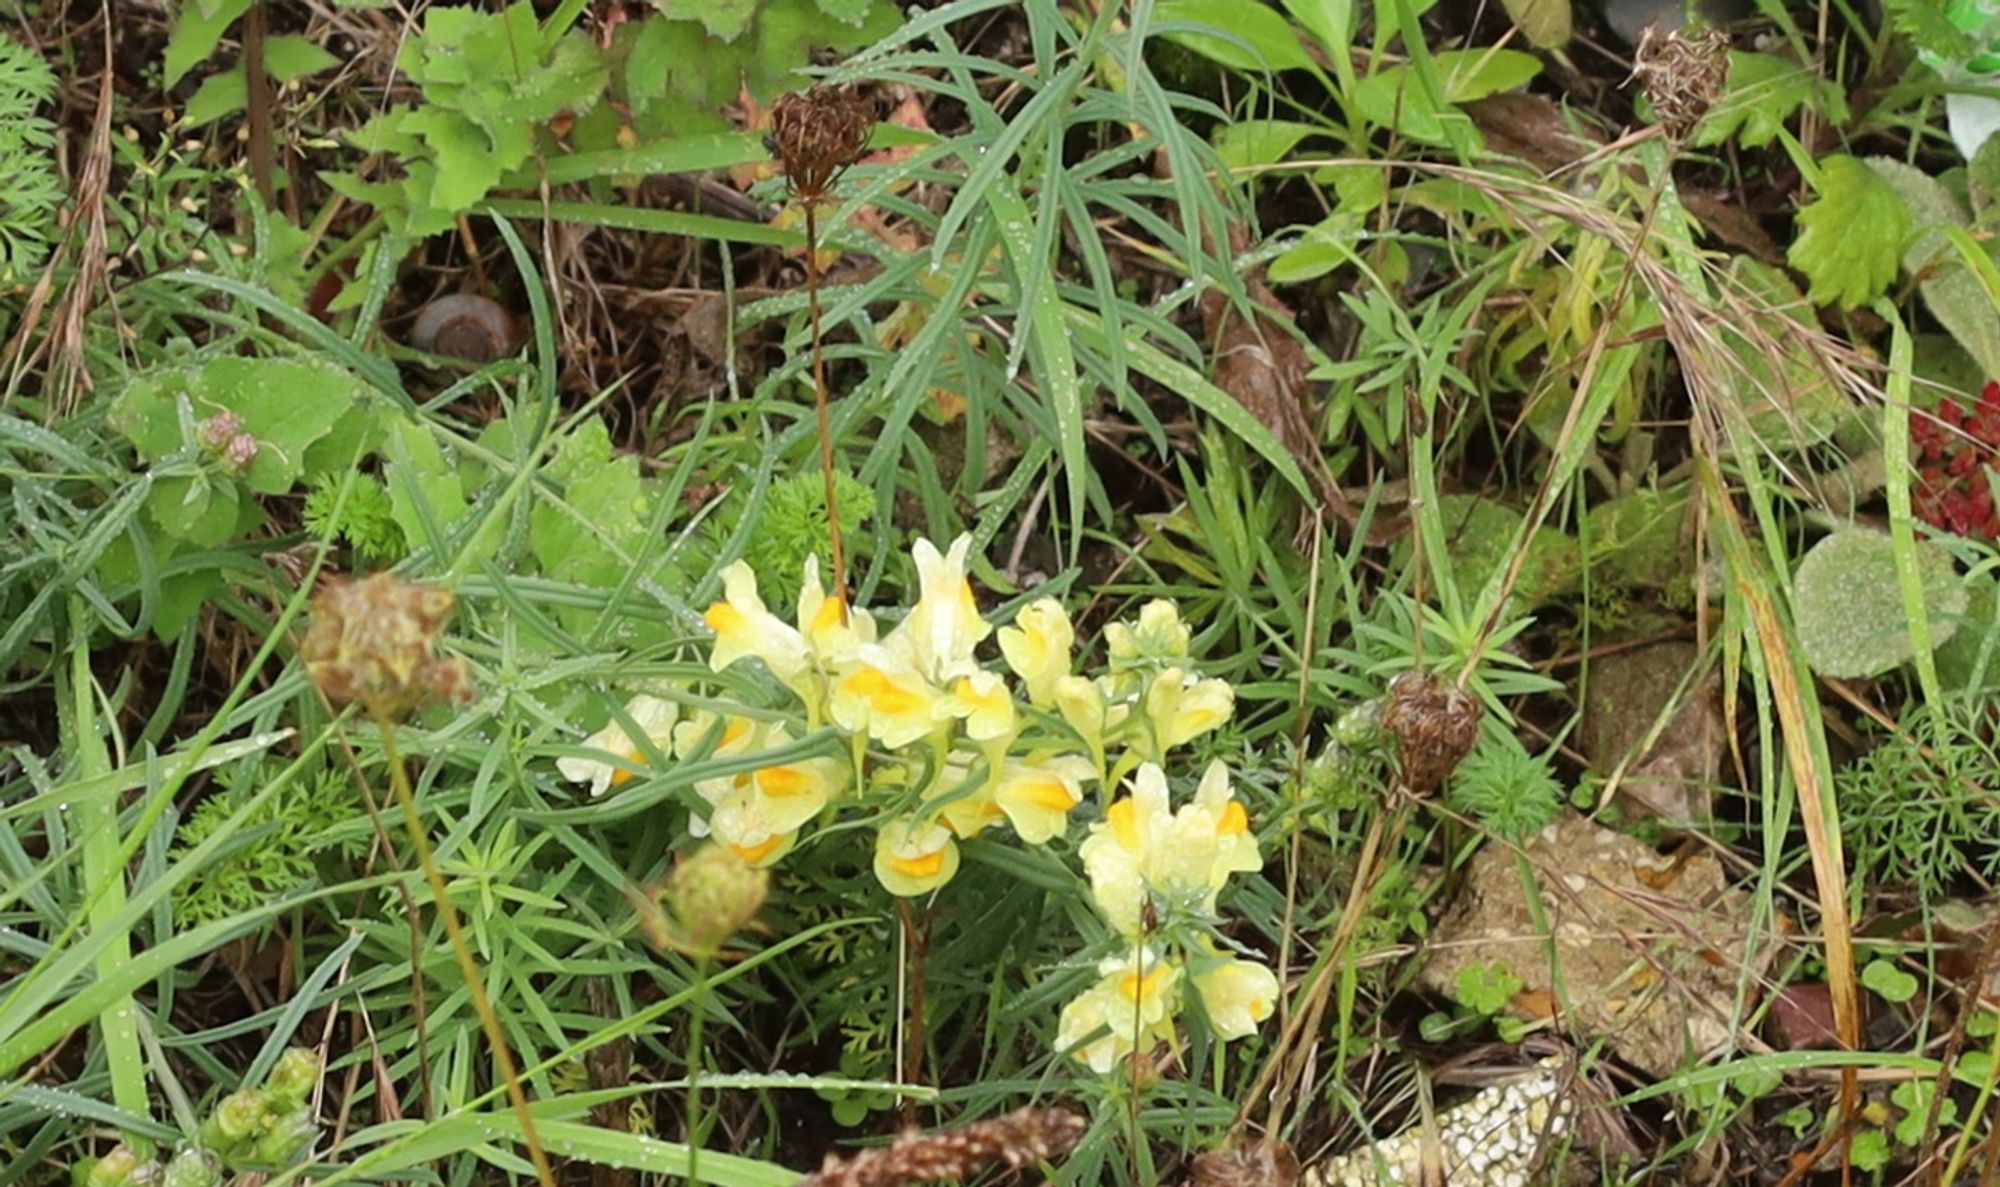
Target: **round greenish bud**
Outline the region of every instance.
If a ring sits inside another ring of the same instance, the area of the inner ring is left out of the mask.
[[[263,1131],[269,1108],[265,1093],[254,1089],[245,1089],[231,1094],[220,1103],[202,1127],[201,1142],[205,1147],[227,1153],[253,1140]]]
[[[1381,739],[1381,702],[1372,700],[1352,706],[1337,721],[1332,732],[1332,740],[1341,747],[1350,750],[1367,750],[1379,746]]]
[[[266,1081],[265,1090],[274,1109],[289,1112],[305,1102],[312,1095],[323,1069],[317,1052],[309,1048],[295,1047],[285,1051]]]
[[[180,1150],[168,1164],[161,1182],[161,1187],[218,1187],[222,1180],[222,1168],[217,1158],[198,1148],[187,1147]]]
[[[723,942],[750,923],[764,903],[769,887],[769,873],[753,867],[726,846],[709,843],[678,864],[668,879],[665,898],[680,928],[680,940],[695,953],[714,953]]]
[[[318,1128],[309,1109],[301,1107],[287,1114],[274,1118],[270,1126],[257,1142],[254,1151],[254,1158],[260,1165],[285,1166],[317,1136]]]
[[[142,1168],[151,1165],[127,1146],[121,1144],[102,1157],[96,1160],[86,1176],[85,1187],[129,1187],[140,1182],[139,1176]]]
[[[72,1163],[70,1169],[70,1181],[73,1187],[90,1187],[94,1170],[101,1160],[94,1156],[80,1159]]]

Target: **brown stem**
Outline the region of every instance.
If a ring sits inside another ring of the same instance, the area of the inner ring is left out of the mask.
[[[243,46],[242,50],[246,97],[249,166],[253,185],[265,207],[269,209],[274,201],[272,115],[273,95],[265,60],[266,29],[264,0],[253,0],[245,15]]]
[[[833,596],[844,614],[847,603],[846,569],[836,490],[834,445],[830,421],[829,392],[825,374],[821,324],[818,257],[817,202],[809,197],[802,202],[805,217],[806,263],[813,373],[828,531],[831,554]]]
[[[905,1084],[922,1084],[924,1071],[925,1027],[925,976],[928,938],[907,900],[899,898],[897,903],[908,946],[910,983],[903,1063],[900,1073]],[[904,1097],[901,1107],[901,1121],[907,1127],[916,1125],[914,1098]]]
[[[541,1145],[515,1063],[498,1018],[485,989],[481,974],[424,830],[407,773],[395,748],[395,724],[385,715],[377,717],[393,787],[401,805],[408,835],[429,883],[438,911],[455,953],[471,999],[484,1030],[522,1130],[522,1134],[541,1187],[556,1187],[552,1168]]]

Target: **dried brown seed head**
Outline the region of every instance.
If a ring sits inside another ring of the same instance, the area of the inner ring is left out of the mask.
[[[1633,78],[1639,81],[1654,109],[1657,121],[1675,143],[1683,140],[1726,90],[1729,65],[1730,38],[1722,30],[1711,27],[1692,34],[1681,29],[1663,30],[1655,24],[1644,31],[1634,54]]]
[[[965,1179],[999,1164],[1015,1169],[1058,1160],[1075,1147],[1089,1127],[1084,1118],[1066,1109],[1025,1109],[942,1133],[904,1132],[888,1147],[864,1150],[844,1159],[829,1154],[818,1172],[803,1179],[797,1187],[895,1187]]]
[[[357,581],[334,577],[325,580],[314,598],[308,630],[299,650],[309,676],[333,705],[358,704],[380,717],[399,718],[425,704],[438,701],[462,703],[473,693],[469,669],[462,659],[437,657],[437,641],[455,606],[455,598],[445,590],[382,573]]]
[[[1481,712],[1479,701],[1469,694],[1428,673],[1408,671],[1392,680],[1380,725],[1394,740],[1404,787],[1416,795],[1426,795],[1436,790],[1452,773],[1477,741]]]
[[[1288,1144],[1273,1138],[1238,1140],[1222,1149],[1203,1153],[1195,1158],[1191,1168],[1190,1187],[1296,1187],[1301,1173],[1300,1163]]]
[[[857,160],[865,148],[876,116],[870,105],[846,87],[817,86],[802,94],[783,95],[772,108],[772,131],[767,141],[800,200],[809,203],[824,201],[840,172]]]

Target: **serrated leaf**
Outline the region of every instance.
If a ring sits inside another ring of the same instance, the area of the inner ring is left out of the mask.
[[[1799,211],[1795,221],[1803,228],[1787,252],[1787,261],[1806,275],[1811,283],[1807,298],[1817,304],[1835,304],[1851,310],[1880,297],[1894,280],[1911,227],[1911,214],[1892,187],[1858,158],[1838,154],[1819,161],[1818,199]]]
[[[1531,44],[1540,49],[1558,48],[1568,43],[1572,34],[1572,0],[1503,0],[1503,4],[1509,16]]]
[[[756,0],[654,0],[655,7],[667,18],[699,21],[711,36],[725,42],[733,42],[743,33],[756,13]]]
[[[1844,529],[1817,542],[1801,562],[1793,579],[1793,612],[1801,649],[1815,672],[1837,678],[1867,678],[1883,674],[1912,659],[1915,654],[1897,577],[1894,541],[1885,533],[1862,529]],[[1953,636],[1968,599],[1967,589],[1955,571],[1950,553],[1931,541],[1919,541],[1916,553],[1933,647]]]
[[[1909,38],[1914,47],[1944,62],[1954,63],[1963,61],[1973,55],[1974,47],[1972,39],[1949,18],[1944,5],[1935,0],[1883,0],[1882,6],[1892,28]]]
[[[1794,114],[1819,94],[1818,78],[1811,68],[1770,54],[1731,51],[1726,92],[1701,121],[1694,141],[1697,146],[1716,146],[1734,137],[1746,147],[1759,147],[1770,144]],[[1828,91],[1830,102],[1837,100],[1837,92]]]
[[[363,385],[356,378],[337,368],[307,360],[224,357],[212,360],[204,369],[197,397],[237,413],[245,430],[259,441],[259,451],[244,475],[248,486],[259,493],[275,494],[289,492],[303,473],[305,452],[348,413]]]
[[[1231,69],[1258,72],[1308,68],[1313,64],[1289,22],[1282,15],[1260,3],[1247,3],[1242,0],[1161,0],[1154,8],[1153,19],[1156,30],[1171,25],[1195,25],[1218,31],[1214,33],[1181,30],[1163,31],[1165,37]]]
[[[512,124],[537,123],[551,119],[564,112],[580,112],[593,106],[601,98],[606,80],[606,67],[601,53],[587,35],[580,31],[573,31],[558,41],[545,62],[529,71],[514,87],[508,103],[507,118]]]
[[[439,211],[454,212],[470,209],[499,183],[505,166],[495,159],[494,148],[485,131],[457,112],[438,107],[424,107],[411,113],[405,124],[420,136],[436,158],[436,173],[431,179],[430,204]]]

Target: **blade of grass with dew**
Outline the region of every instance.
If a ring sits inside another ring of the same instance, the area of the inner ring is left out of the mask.
[[[1892,304],[1887,299],[1876,302],[1875,309],[1891,328],[1891,344],[1881,432],[1884,473],[1894,562],[1913,647],[1919,686],[1928,705],[1943,705],[1944,699],[1932,647],[1929,617],[1925,602],[1924,577],[1919,565],[1911,500],[1910,430],[1913,352],[1911,337]]]
[[[129,924],[121,928],[119,917],[126,902],[126,870],[121,861],[116,801],[96,799],[73,810],[79,827],[84,832],[82,862],[86,886],[102,886],[89,911],[91,935],[102,940],[95,968],[99,982],[112,980],[131,959]],[[64,734],[75,748],[76,772],[85,778],[101,778],[112,769],[109,751],[100,732],[95,675],[91,669],[90,624],[77,598],[71,597],[71,615],[74,642],[67,677],[58,679],[58,697]],[[129,991],[111,996],[97,1018],[115,1103],[127,1113],[150,1116],[150,1097],[137,1030],[137,1004]],[[135,1149],[143,1158],[151,1154],[150,1142],[142,1135],[131,1134]]]
[[[1029,347],[1037,357],[1036,374],[1057,423],[1057,448],[1061,459],[1071,520],[1069,563],[1075,563],[1083,537],[1086,509],[1084,490],[1090,472],[1085,449],[1082,393],[1073,346],[1064,328],[1063,304],[1050,274],[1045,281],[1036,279],[1053,270],[1051,250],[1039,250],[1027,207],[1011,178],[1002,178],[990,187],[988,201],[999,226],[1001,242],[1014,267],[1017,293],[1027,306]],[[1052,242],[1039,245],[1052,249]]]
[[[269,800],[287,787],[317,756],[331,738],[331,731],[322,731],[297,757],[165,873],[133,894],[103,928],[90,930],[80,942],[66,946],[73,930],[51,947],[51,956],[17,979],[12,993],[0,1004],[0,1078],[11,1074],[40,1051],[43,1045],[97,1012],[79,1003],[101,999],[106,1003],[172,966],[207,950],[204,945],[239,933],[224,921],[187,932],[145,951],[87,984],[77,995],[58,1005],[51,1004],[64,989],[81,981],[85,969],[93,966],[115,935],[127,934],[178,886],[215,855]],[[186,780],[182,769],[168,771],[158,787],[148,791],[148,803],[156,804]],[[83,913],[92,918],[96,896],[107,893],[100,885]],[[142,824],[155,813],[142,813]],[[149,825],[133,830],[143,835]]]
[[[432,1127],[423,1123],[395,1122],[368,1128],[350,1136],[345,1146],[369,1145],[379,1140],[383,1142],[351,1162],[329,1171],[300,1164],[273,1177],[265,1187],[289,1187],[300,1177],[311,1173],[318,1187],[338,1187],[344,1183],[389,1175],[420,1164],[428,1159],[409,1157],[408,1152]],[[523,1071],[532,1078],[579,1059],[595,1047],[638,1032],[661,1017],[691,1004],[701,990],[689,985],[570,1044]],[[835,930],[880,925],[880,917],[864,916],[850,919],[830,921],[809,927],[724,969],[708,983],[710,989],[746,975],[785,954]],[[452,1116],[463,1116],[496,1102],[506,1089],[491,1086],[459,1105]]]

